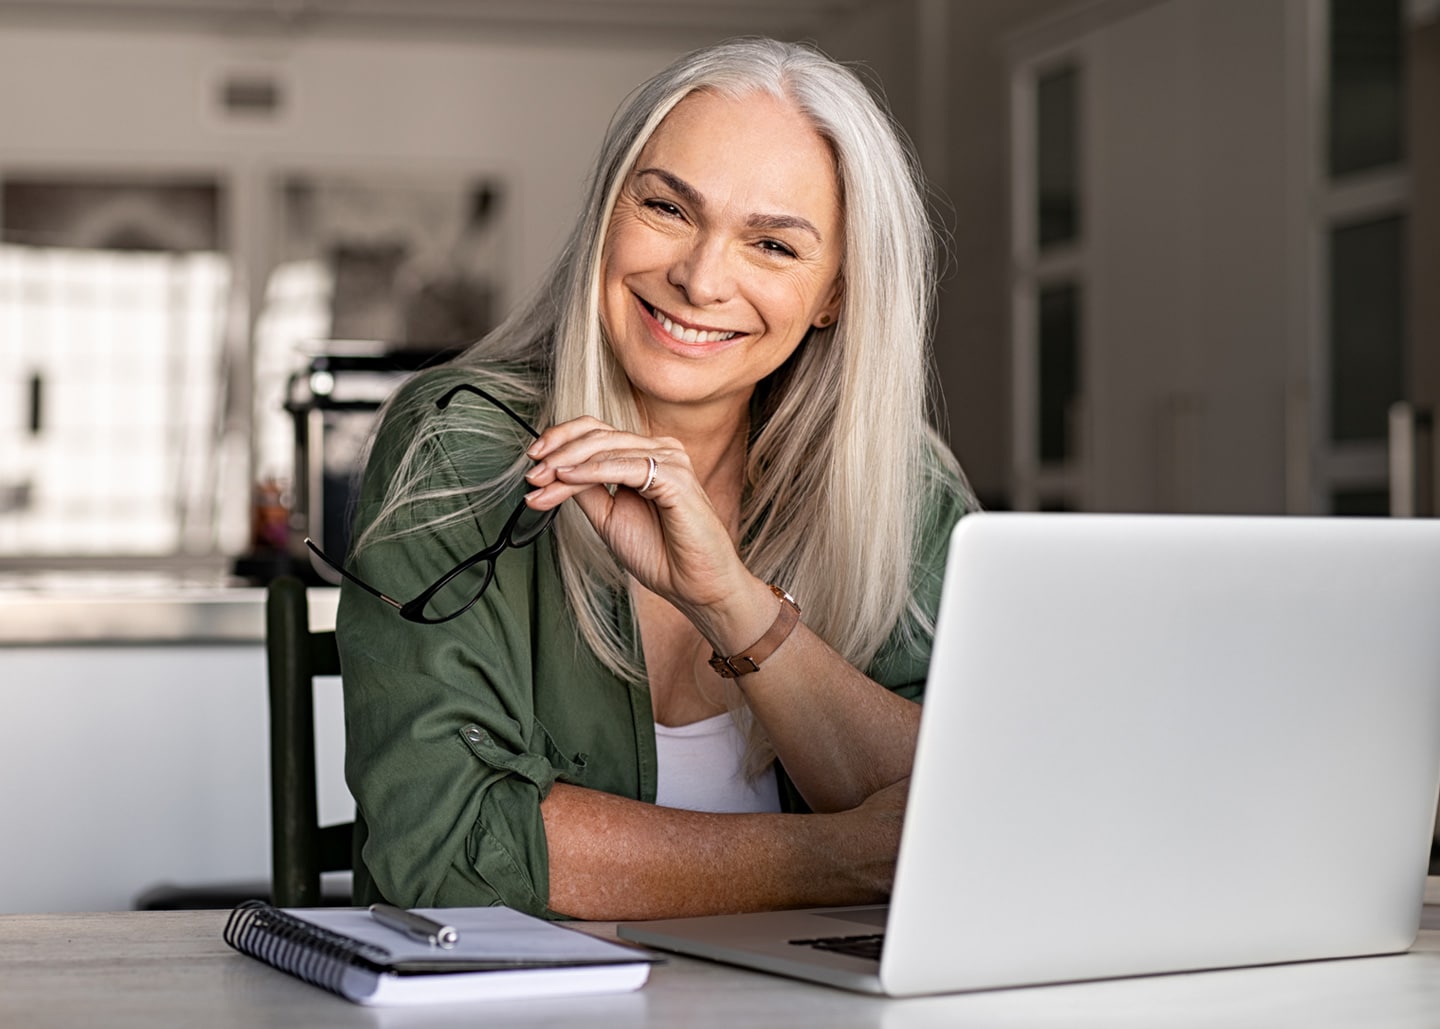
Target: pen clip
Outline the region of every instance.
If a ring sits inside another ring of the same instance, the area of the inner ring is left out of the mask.
[[[388,904],[371,904],[368,910],[375,921],[387,927],[445,949],[450,949],[458,942],[459,934],[454,928],[409,910]]]

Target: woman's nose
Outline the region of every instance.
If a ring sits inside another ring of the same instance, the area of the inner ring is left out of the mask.
[[[722,240],[709,236],[701,236],[693,241],[671,266],[668,276],[669,282],[683,293],[692,306],[701,307],[722,302],[730,298],[734,291],[734,276],[729,264],[727,250]]]

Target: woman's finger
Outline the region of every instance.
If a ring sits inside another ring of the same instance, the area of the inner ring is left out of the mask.
[[[666,438],[653,439],[616,429],[592,418],[581,418],[564,423],[546,432],[529,453],[537,462],[524,476],[538,490],[560,483],[587,488],[594,485],[626,486],[651,498],[662,481],[669,487],[682,487],[694,477],[687,454],[679,441]],[[557,502],[579,491],[550,490],[543,495],[544,500]]]
[[[587,415],[556,424],[545,429],[526,451],[527,455],[533,459],[540,460],[552,453],[558,448],[589,433],[609,431],[613,432],[617,431],[611,426],[591,416]]]
[[[566,422],[546,430],[527,451],[527,455],[540,464],[554,467],[577,464],[589,457],[607,451],[628,452],[656,447],[678,447],[678,441],[662,438],[653,438],[617,429],[593,418],[585,417]]]
[[[536,489],[530,496],[547,507],[599,485],[628,487],[651,501],[663,495],[674,495],[674,489],[693,476],[687,462],[670,452],[657,448],[644,451],[615,452],[606,451],[595,454],[576,464],[538,467],[527,474],[526,478]]]
[[[647,465],[645,481],[636,489],[642,496],[655,487],[658,477],[659,464],[654,455],[647,455],[646,458]]]

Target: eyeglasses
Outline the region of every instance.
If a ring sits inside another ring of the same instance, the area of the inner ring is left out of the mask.
[[[522,499],[505,523],[494,543],[462,561],[413,599],[403,603],[390,597],[344,568],[307,538],[304,543],[318,558],[345,578],[397,610],[402,618],[422,624],[440,624],[462,615],[479,600],[494,578],[495,561],[506,549],[519,549],[531,545],[550,528],[558,509],[541,512],[531,510]],[[532,437],[539,438],[539,432],[503,402],[482,389],[468,384],[459,384],[448,391],[436,401],[437,408],[444,410],[460,392],[475,394],[501,410]]]

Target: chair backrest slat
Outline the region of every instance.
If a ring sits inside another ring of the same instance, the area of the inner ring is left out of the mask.
[[[320,873],[351,868],[352,823],[321,827],[317,811],[313,678],[341,674],[334,631],[310,632],[306,586],[293,577],[280,577],[267,589],[266,630],[270,732],[272,823],[272,903],[287,907],[315,906],[321,903]]]

